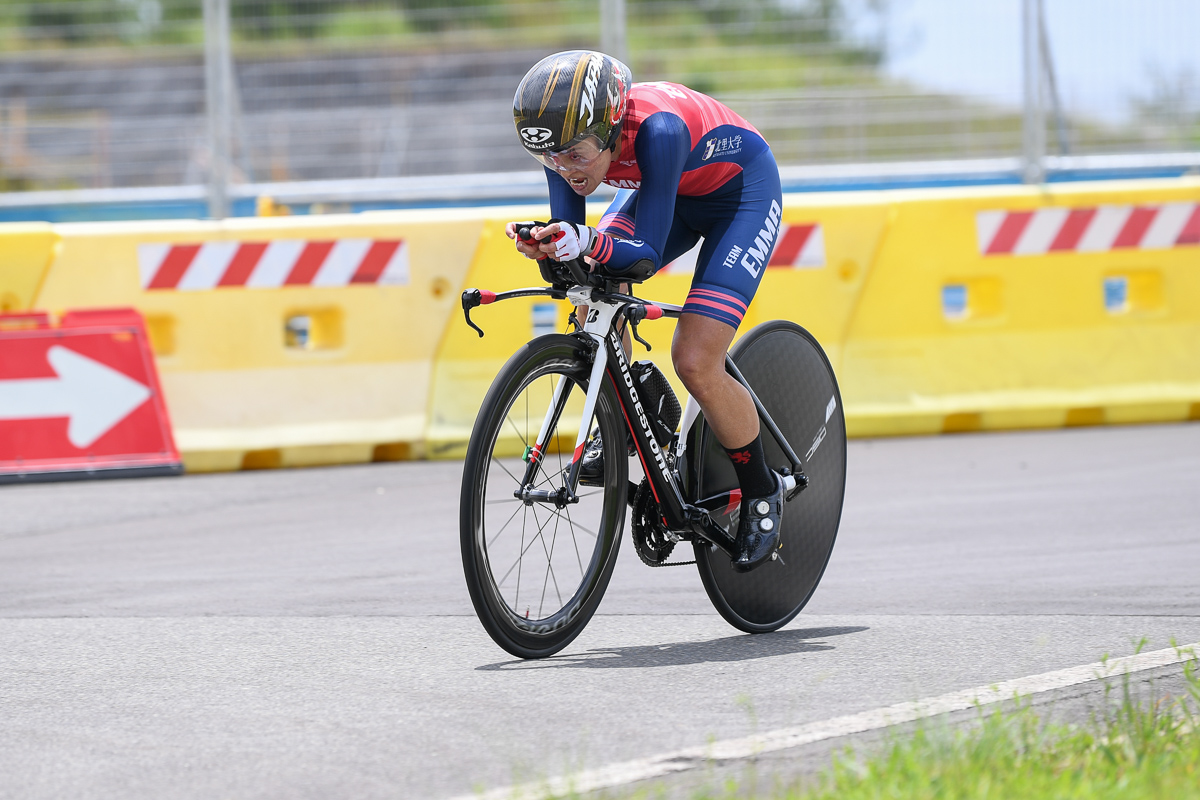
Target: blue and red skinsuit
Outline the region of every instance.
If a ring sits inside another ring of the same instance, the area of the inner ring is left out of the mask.
[[[695,275],[684,309],[738,327],[754,295],[778,237],[782,200],[778,170],[767,142],[748,122],[714,99],[675,83],[645,83],[632,86],[619,149],[603,182],[621,189],[599,225],[602,236],[591,255],[615,276],[646,258],[651,260],[655,271],[691,249],[703,237]],[[585,222],[586,203],[559,174],[547,168],[552,216],[578,223]]]

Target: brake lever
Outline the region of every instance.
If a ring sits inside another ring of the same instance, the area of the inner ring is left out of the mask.
[[[477,289],[468,289],[463,292],[461,298],[466,324],[478,333],[481,339],[484,335],[484,331],[477,325],[472,320],[470,316],[470,310],[484,304],[492,303],[495,299],[495,293],[489,291]]]
[[[630,329],[632,338],[644,346],[648,352],[652,350],[651,345],[638,334],[638,322],[630,320]]]
[[[638,335],[638,324],[645,319],[659,319],[664,315],[661,308],[652,304],[636,305],[631,305],[626,306],[626,319],[630,326],[632,338],[644,346],[648,352],[652,350],[652,346]]]

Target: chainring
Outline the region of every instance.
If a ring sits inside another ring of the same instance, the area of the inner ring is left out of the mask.
[[[667,566],[666,562],[674,548],[676,540],[662,523],[657,500],[652,493],[648,480],[643,478],[635,494],[632,511],[631,532],[635,550],[642,562],[651,567]]]

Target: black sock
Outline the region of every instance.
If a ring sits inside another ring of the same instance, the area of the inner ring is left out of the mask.
[[[777,488],[776,479],[766,462],[760,433],[755,439],[745,446],[733,449],[725,448],[736,471],[743,497],[753,498],[764,497],[774,492]]]

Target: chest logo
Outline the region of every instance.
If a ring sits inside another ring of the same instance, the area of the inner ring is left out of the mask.
[[[741,152],[743,140],[741,134],[730,137],[713,137],[706,141],[704,153],[701,160],[706,161],[714,156],[720,156],[724,157],[736,155]]]

